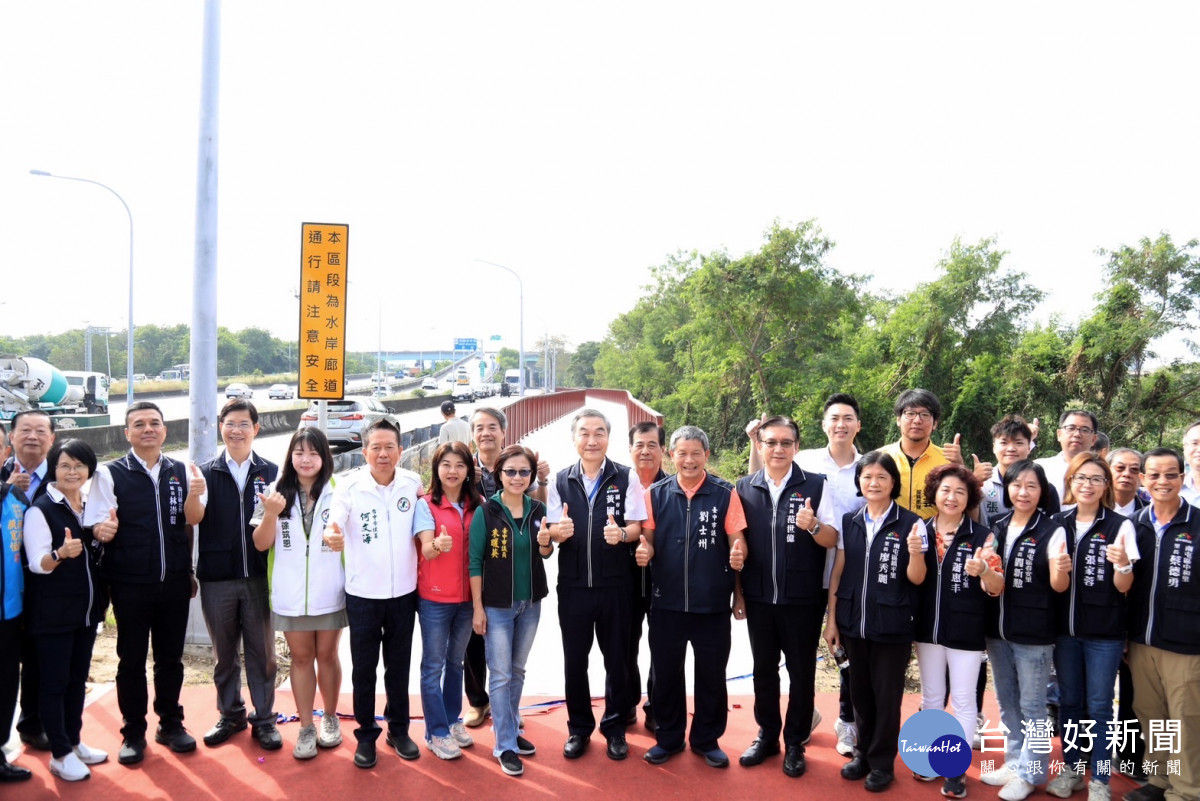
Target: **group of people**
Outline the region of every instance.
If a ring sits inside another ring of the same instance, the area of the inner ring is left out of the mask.
[[[292,655],[291,680],[301,725],[293,755],[305,760],[338,743],[339,633],[349,627],[357,767],[376,765],[375,669],[383,653],[385,742],[404,760],[421,756],[409,732],[408,678],[414,626],[421,629],[420,685],[426,747],[440,759],[454,759],[475,742],[469,730],[493,718],[495,756],[504,773],[518,776],[537,747],[525,737],[519,706],[528,659],[549,589],[545,561],[555,556],[567,719],[564,757],[583,758],[598,727],[612,761],[628,757],[627,733],[644,698],[637,654],[647,618],[650,659],[642,717],[656,740],[643,759],[661,765],[688,746],[713,768],[731,764],[719,743],[727,724],[726,670],[734,620],[745,620],[753,659],[757,736],[737,761],[749,769],[779,755],[786,776],[806,773],[805,746],[821,718],[814,705],[816,650],[822,634],[843,670],[840,710],[834,725],[844,778],[881,792],[894,781],[905,674],[915,644],[925,710],[950,706],[968,744],[977,736],[985,664],[991,665],[1005,736],[1005,761],[982,777],[1006,801],[1021,801],[1048,780],[1045,758],[1031,748],[1031,734],[1045,718],[1051,665],[1056,668],[1065,768],[1048,782],[1047,792],[1065,798],[1087,786],[1089,801],[1108,801],[1111,769],[1106,737],[1119,672],[1123,714],[1141,722],[1180,720],[1183,749],[1172,754],[1154,737],[1144,743],[1148,782],[1125,801],[1194,798],[1200,793],[1200,749],[1189,749],[1200,652],[1200,585],[1192,583],[1199,530],[1200,424],[1187,431],[1183,456],[1173,450],[1099,449],[1097,419],[1087,410],[1068,410],[1058,422],[1059,453],[1031,461],[1037,424],[1009,414],[992,428],[994,460],[966,465],[960,438],[934,445],[942,408],[933,393],[914,388],[894,404],[899,441],[864,454],[856,446],[861,414],[853,396],[836,394],[824,404],[824,446],[801,450],[797,423],[780,415],[751,421],[751,473],[733,483],[708,472],[709,441],[700,428],[638,423],[629,431],[629,466],[609,458],[611,423],[599,410],[582,409],[570,423],[578,461],[553,474],[536,452],[505,443],[506,419],[499,409],[477,408],[466,425],[444,426],[428,484],[400,466],[401,432],[385,420],[364,431],[365,466],[335,478],[328,440],[312,427],[295,432],[281,468],[253,452],[258,416],[251,401],[231,399],[219,414],[224,451],[207,465],[183,465],[162,454],[166,423],[153,403],[134,403],[125,415],[130,454],[103,466],[82,440],[55,441],[52,418],[34,411],[13,419],[13,456],[0,474],[5,563],[0,575],[0,726],[11,726],[20,670],[20,739],[51,752],[51,771],[67,781],[82,778],[108,754],[80,742],[83,689],[96,628],[111,598],[118,631],[118,701],[124,721],[118,762],[136,765],[147,748],[146,658],[153,640],[156,741],[179,753],[196,749],[178,704],[188,603],[197,590],[214,651],[218,720],[202,739],[214,748],[245,729],[264,750],[283,747],[276,725],[274,632],[283,631]],[[597,722],[587,675],[592,644],[598,644],[605,668],[604,708]],[[694,715],[688,728],[684,665],[688,645],[694,653]],[[1098,734],[1090,748],[1064,734],[1094,720]],[[965,775],[943,778],[942,796],[965,797]],[[28,778],[28,770],[0,761],[0,781]],[[790,676],[789,698],[781,710],[780,655]],[[238,659],[241,644],[252,712],[243,700]]]

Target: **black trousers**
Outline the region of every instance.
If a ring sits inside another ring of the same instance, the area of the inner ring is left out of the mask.
[[[95,627],[85,626],[66,632],[38,635],[35,639],[42,669],[39,693],[40,716],[50,742],[52,755],[59,760],[71,752],[73,747],[79,744],[87,681],[96,634]]]
[[[4,733],[5,739],[11,730],[18,695],[22,629],[22,620],[19,616],[12,619],[0,620],[0,732]],[[5,760],[0,751],[0,764]]]
[[[20,710],[16,727],[19,733],[35,738],[44,731],[39,709],[39,687],[41,673],[37,647],[34,637],[27,631],[23,631],[20,645],[21,667]],[[27,622],[30,616],[25,615]]]
[[[632,615],[630,590],[626,586],[582,588],[559,585],[557,589],[559,618],[563,644],[565,689],[569,734],[588,737],[597,726],[592,708],[588,672],[589,656],[594,639],[599,645],[605,668],[605,707],[599,728],[605,737],[624,733],[627,708],[627,648]]]
[[[777,743],[782,732],[785,746],[800,746],[810,734],[815,694],[816,654],[826,605],[781,605],[746,601],[746,617],[753,662],[754,713],[763,741]],[[781,652],[785,660],[790,682],[786,718],[780,718],[780,671],[779,662]]]
[[[471,707],[483,707],[489,704],[489,697],[486,689],[487,683],[486,650],[484,637],[472,632],[468,642],[463,663],[464,669],[464,690]]]
[[[856,753],[863,755],[870,769],[893,773],[897,754],[905,676],[912,649],[912,642],[897,644],[850,637],[843,634],[841,642],[850,660],[850,690],[853,701],[858,734]]]
[[[683,746],[687,715],[686,703],[685,658],[688,643],[692,645],[694,665],[694,714],[688,740],[692,747],[705,751],[718,748],[718,739],[725,733],[728,713],[726,670],[731,644],[731,626],[729,612],[706,614],[652,609],[650,613],[649,642],[655,680],[654,693],[651,699],[657,724],[656,733],[657,745],[669,750],[677,750]]]
[[[375,719],[376,671],[382,649],[386,703],[384,717],[391,735],[407,734],[410,720],[408,684],[410,671],[412,642],[417,608],[417,594],[416,590],[405,595],[389,599],[370,599],[346,594],[346,609],[349,622],[352,669],[353,710],[357,725],[355,735],[358,742],[378,740],[380,728]]]
[[[624,707],[628,713],[635,712],[642,695],[641,673],[639,663],[639,654],[644,622],[650,610],[651,598],[642,596],[640,588],[635,584],[632,596],[632,616],[630,624],[627,651],[626,691],[628,700]],[[654,674],[652,667],[647,671],[646,700],[642,707],[648,717],[654,713],[650,699],[653,692]]]
[[[165,732],[176,731],[183,727],[184,712],[179,700],[184,674],[182,658],[189,614],[191,583],[188,573],[168,574],[166,581],[143,584],[115,582],[110,585],[110,595],[117,624],[117,641],[118,669],[116,679],[118,703],[124,722],[121,732],[125,740],[134,741],[144,738],[147,728],[148,688],[146,678],[146,664],[151,643],[153,647],[154,710],[159,719],[159,726]]]

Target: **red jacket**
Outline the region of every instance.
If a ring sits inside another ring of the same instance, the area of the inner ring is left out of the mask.
[[[469,552],[469,531],[474,509],[468,509],[461,517],[458,510],[444,497],[440,505],[435,503],[429,494],[422,496],[428,504],[434,520],[435,536],[444,525],[453,542],[451,549],[436,556],[431,560],[421,555],[418,561],[418,592],[420,598],[441,603],[458,603],[470,601],[471,597],[468,574]]]

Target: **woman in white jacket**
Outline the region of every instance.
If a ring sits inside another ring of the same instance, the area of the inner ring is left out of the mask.
[[[278,479],[261,497],[254,519],[254,543],[259,550],[268,551],[268,572],[275,629],[283,632],[291,653],[291,681],[301,727],[293,754],[298,759],[315,758],[318,746],[332,748],[340,744],[342,739],[336,709],[341,683],[341,668],[337,650],[342,629],[348,625],[345,604],[345,578],[342,555],[331,550],[321,538],[333,493],[333,458],[327,438],[319,429],[306,427],[294,433]],[[325,705],[319,734],[313,722],[313,704],[318,683]]]

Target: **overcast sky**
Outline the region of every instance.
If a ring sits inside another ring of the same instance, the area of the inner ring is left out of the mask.
[[[455,336],[517,335],[517,286],[512,276],[475,259],[505,263],[524,276],[527,347],[548,330],[576,342],[602,338],[611,319],[634,305],[653,265],[679,249],[753,251],[775,218],[788,226],[813,217],[837,244],[829,262],[842,271],[874,274],[879,288],[900,289],[927,278],[954,237],[997,236],[1011,267],[1028,272],[1069,320],[1086,313],[1104,262],[1094,251],[1168,230],[1179,243],[1200,234],[1200,109],[1195,49],[1200,37],[1200,5],[1192,3],[470,2],[448,3],[240,1],[222,7],[219,166],[219,324],[235,329],[261,324],[280,336],[295,336],[301,222],[349,223],[349,342],[354,349],[375,348],[382,302],[385,347],[447,347]],[[101,188],[28,175],[31,168],[106,182],[129,202],[135,224],[135,324],[190,322],[203,2],[6,2],[0,38],[0,227],[9,245],[0,308],[0,335],[55,332],[85,323],[126,327],[128,230],[122,206]]]

